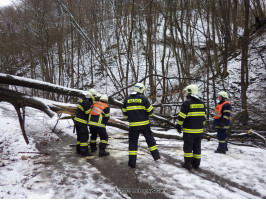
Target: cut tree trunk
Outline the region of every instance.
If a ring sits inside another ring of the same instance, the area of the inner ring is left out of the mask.
[[[51,110],[52,106],[51,105],[51,109],[48,105],[45,104],[37,98],[31,97],[22,93],[6,89],[0,87],[0,101],[3,101],[8,102],[15,106],[16,107],[20,108],[27,107],[27,106],[30,107],[40,110],[46,113],[49,117],[53,117],[54,116],[54,112]],[[54,106],[53,109],[55,110]]]

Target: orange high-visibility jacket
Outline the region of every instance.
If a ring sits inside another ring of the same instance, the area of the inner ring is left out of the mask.
[[[103,102],[95,102],[92,106],[92,108],[90,114],[93,115],[98,115],[102,114],[103,110],[107,107],[109,106],[105,103]]]
[[[88,124],[91,125],[105,128],[105,125],[109,119],[110,115],[110,109],[107,103],[99,101],[97,102],[95,102],[92,106],[91,111],[89,115]]]
[[[232,105],[229,101],[225,101],[221,104],[217,104],[217,106],[215,108],[215,114],[214,119],[220,119],[222,116],[222,111],[221,113],[223,105],[228,103],[229,104],[232,106]],[[230,117],[229,120],[231,119]]]

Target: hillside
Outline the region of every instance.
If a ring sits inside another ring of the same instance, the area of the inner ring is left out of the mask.
[[[150,199],[165,198],[184,199],[241,199],[266,198],[266,157],[265,153],[266,121],[265,91],[266,87],[266,29],[265,2],[248,0],[220,1],[205,1],[201,4],[196,0],[158,0],[154,1],[138,0],[103,0],[99,1],[79,0],[22,0],[9,7],[0,8],[0,76],[9,76],[9,84],[4,82],[4,78],[0,78],[0,198],[5,199],[43,198],[48,199],[108,199],[133,198]],[[111,118],[121,122],[124,118],[121,109],[121,103],[132,90],[132,86],[138,82],[143,82],[147,88],[145,94],[154,107],[155,116],[165,119],[151,118],[153,135],[169,136],[155,139],[162,158],[154,162],[147,147],[144,136],[140,136],[137,165],[136,169],[128,168],[128,132],[108,123],[109,144],[107,148],[111,156],[100,158],[97,151],[92,157],[81,158],[75,151],[76,135],[73,131],[73,120],[66,114],[61,115],[51,108],[55,104],[76,107],[78,98],[90,88],[95,88],[99,94],[106,94],[110,97]],[[207,123],[204,129],[205,136],[202,143],[201,169],[188,171],[181,166],[184,158],[182,134],[178,134],[174,126],[181,105],[186,98],[183,89],[191,83],[199,85],[199,93],[207,108]],[[230,137],[228,137],[229,151],[225,154],[214,154],[218,144],[216,133],[211,128],[217,97],[217,92],[225,89],[229,94],[229,99],[233,106],[232,121],[235,116],[241,116],[234,121]],[[19,101],[24,110],[18,94],[27,94],[23,100],[30,104],[32,98],[43,105],[25,108],[25,128],[29,141],[28,146],[24,140],[16,111],[3,91],[13,95],[11,103],[16,105]],[[263,136],[257,137],[247,133],[251,128]],[[19,82],[25,81],[23,86],[19,85],[11,75],[15,75]],[[69,118],[58,120],[59,116]]]
[[[94,87],[101,93],[105,93],[121,101],[126,97],[131,90],[129,86],[141,80],[146,85],[148,89],[146,94],[154,105],[158,105],[155,112],[162,115],[173,121],[184,98],[183,89],[187,84],[195,83],[199,85],[201,95],[208,108],[208,127],[210,127],[214,107],[217,102],[217,93],[221,90],[227,90],[234,107],[234,114],[244,110],[248,110],[248,115],[236,122],[235,129],[253,129],[265,131],[265,105],[260,103],[264,101],[265,81],[265,18],[263,10],[263,2],[257,1],[249,5],[236,1],[230,1],[217,3],[211,2],[200,5],[195,1],[159,1],[146,3],[142,0],[109,2],[111,1],[80,1],[78,5],[72,1],[34,1],[26,0],[11,7],[5,7],[1,9],[0,22],[1,33],[0,38],[1,49],[0,54],[0,72],[44,81],[66,87],[84,90]],[[66,102],[76,103],[76,99],[61,95],[25,88],[8,86],[12,89],[36,96]],[[246,24],[249,29],[249,37],[244,36]],[[248,52],[248,56],[242,60],[243,52]],[[248,8],[249,18],[243,19]]]

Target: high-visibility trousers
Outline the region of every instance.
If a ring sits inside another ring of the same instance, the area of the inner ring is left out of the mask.
[[[90,131],[91,135],[90,146],[92,149],[96,149],[96,141],[99,134],[100,140],[99,149],[101,150],[105,150],[108,142],[108,135],[106,131],[106,128],[102,127],[99,127],[90,125]]]
[[[199,133],[184,133],[183,137],[184,145],[183,144],[184,157],[185,165],[191,165],[197,168],[200,166],[201,156],[201,142],[203,135],[202,133],[198,134]]]
[[[227,143],[227,138],[226,131],[228,130],[224,129],[218,129],[217,134],[217,139],[219,140],[219,144],[217,150],[222,151],[226,151],[228,150]]]
[[[78,151],[78,147],[81,152],[88,152],[88,143],[89,135],[88,126],[85,124],[79,123],[75,123],[77,135],[77,144],[76,142],[77,147],[77,151]]]
[[[149,148],[149,150],[154,160],[156,160],[160,158],[160,155],[156,145],[156,142],[154,138],[150,129],[150,128],[142,130],[138,131],[135,131],[129,130],[129,165],[134,166],[136,165],[137,156],[138,146],[138,141],[140,133],[142,133],[146,140],[146,142]]]

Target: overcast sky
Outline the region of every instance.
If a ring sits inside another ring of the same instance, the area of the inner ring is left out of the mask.
[[[12,0],[0,0],[0,7],[10,5],[12,2]]]

